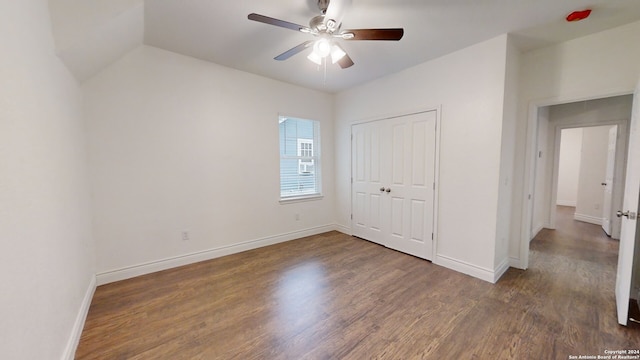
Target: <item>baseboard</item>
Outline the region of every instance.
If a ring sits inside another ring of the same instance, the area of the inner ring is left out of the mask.
[[[539,232],[544,228],[544,224],[540,224],[534,228],[530,235],[530,237],[529,241],[532,241]]]
[[[494,274],[493,280],[492,283],[496,283],[506,272],[509,268],[510,267],[509,262],[509,258],[505,258],[496,268],[493,272]]]
[[[61,359],[64,360],[73,360],[75,357],[75,353],[79,343],[86,319],[96,287],[96,276],[92,276],[88,287],[86,291],[79,310],[76,317],[70,336]]]
[[[574,215],[575,220],[589,223],[597,225],[602,225],[602,218],[592,216],[588,215],[580,214],[576,212]]]
[[[512,257],[509,257],[508,262],[508,266],[511,267],[523,270],[527,270],[526,269],[522,264],[521,259]]]
[[[335,230],[340,231],[336,224],[332,224],[296,231],[290,232],[220,247],[183,255],[158,260],[103,272],[97,274],[97,284],[102,285],[156,272],[212,259],[241,252],[292,240]]]
[[[556,205],[563,206],[576,207],[577,204],[575,200],[557,200],[556,203]]]
[[[499,272],[462,261],[438,254],[434,258],[433,263],[450,269],[494,284],[500,276]],[[505,260],[506,267],[504,271],[509,267]]]
[[[344,234],[349,235],[351,236],[352,234],[351,228],[343,225],[337,224],[335,226],[335,230]]]

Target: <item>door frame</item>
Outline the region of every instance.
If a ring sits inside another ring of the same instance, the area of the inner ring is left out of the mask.
[[[439,223],[439,189],[440,167],[441,122],[441,111],[442,105],[436,106],[426,106],[415,109],[374,116],[350,122],[349,126],[350,130],[350,173],[349,175],[351,179],[349,193],[350,211],[351,215],[350,222],[350,233],[353,234],[353,164],[353,159],[351,155],[353,152],[353,126],[378,121],[387,120],[434,111],[436,112],[435,150],[434,179],[435,185],[433,203],[433,228],[432,251],[432,262],[434,262],[438,254],[437,249]]]
[[[607,158],[605,172],[603,196],[602,209],[603,207],[603,215],[608,207],[609,213],[607,219],[603,216],[601,226],[607,235],[615,239],[616,233],[614,232],[615,228],[611,225],[616,219],[620,220],[620,231],[621,233],[622,223],[621,219],[613,216],[615,191],[617,188],[615,184],[616,176],[616,164],[620,162],[615,160],[618,155],[617,151],[619,146],[620,128],[617,126],[609,129],[607,148]],[[613,139],[613,157],[609,156],[611,155],[612,135],[616,138]],[[625,172],[625,186],[626,184],[626,170]],[[620,197],[624,200],[624,194]],[[630,118],[629,123],[632,122]]]
[[[618,207],[622,206],[622,201],[624,193],[624,186],[627,154],[629,135],[628,129],[629,119],[624,120],[615,120],[599,122],[583,121],[578,121],[573,123],[557,124],[553,126],[553,138],[551,139],[554,143],[553,152],[553,164],[551,174],[551,182],[549,198],[544,200],[548,207],[548,215],[545,221],[545,227],[551,229],[555,229],[556,221],[556,207],[558,186],[559,166],[559,160],[562,130],[566,129],[585,128],[603,126],[617,126],[619,138],[616,144],[616,155],[614,165],[614,176],[615,176],[612,208]],[[535,192],[533,195],[535,199]]]
[[[550,98],[534,100],[530,102],[527,112],[527,121],[524,169],[523,185],[521,197],[520,242],[519,259],[511,265],[521,269],[527,269],[529,261],[529,249],[533,210],[535,186],[536,164],[538,129],[538,118],[540,109],[548,106],[559,105],[581,101],[594,100],[618,96],[631,95],[634,93],[634,89],[626,89],[622,90],[580,96],[578,95],[558,96]],[[556,173],[555,187],[557,190],[557,168]],[[602,125],[608,125],[603,122]]]

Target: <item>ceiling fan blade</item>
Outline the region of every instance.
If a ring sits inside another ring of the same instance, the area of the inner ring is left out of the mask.
[[[301,31],[303,29],[308,29],[307,27],[293,23],[254,13],[248,14],[248,19],[251,20],[268,24],[281,27],[286,28],[297,31]]]
[[[387,29],[359,29],[345,30],[340,33],[341,37],[346,40],[384,40],[397,41],[401,39],[404,34],[404,28],[389,28]],[[350,37],[349,34],[353,34],[353,37]]]
[[[304,50],[313,44],[313,41],[307,41],[303,43],[302,43],[295,47],[286,51],[283,53],[275,57],[274,59],[277,60],[281,61],[286,60],[292,56],[297,54]]]
[[[354,65],[354,63],[347,53],[337,62],[342,69],[345,69],[350,67]]]

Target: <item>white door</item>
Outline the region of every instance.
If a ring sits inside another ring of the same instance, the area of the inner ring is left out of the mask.
[[[435,158],[436,123],[436,113],[433,111],[401,117],[391,121],[391,154],[392,160],[389,198],[390,206],[390,238],[389,247],[422,258],[431,259],[432,255],[434,206]]]
[[[352,129],[352,230],[354,235],[412,255],[430,260],[432,256],[434,207],[436,124],[436,112],[432,111],[362,124],[354,125]]]
[[[631,286],[633,265],[634,249],[636,233],[639,194],[640,192],[640,129],[638,129],[640,121],[640,83],[639,81],[634,95],[633,108],[630,124],[626,178],[626,182],[624,194],[623,207],[621,211],[622,221],[615,292],[617,306],[618,322],[623,325],[627,324]]]
[[[382,160],[381,156],[385,156],[385,162],[389,162],[386,153],[381,152],[381,136],[382,124],[378,122],[369,123],[352,126],[352,231],[353,235],[387,246],[382,231],[382,202],[385,188],[382,181]]]
[[[613,180],[615,167],[615,163],[617,139],[617,126],[613,126],[609,131],[608,149],[606,167],[605,181],[602,183],[604,187],[603,210],[603,214],[602,227],[607,235],[611,236],[611,224],[613,189]]]

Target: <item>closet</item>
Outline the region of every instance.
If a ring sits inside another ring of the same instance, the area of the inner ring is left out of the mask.
[[[352,131],[352,235],[431,261],[433,250],[436,139],[437,111],[429,111],[353,125]]]

